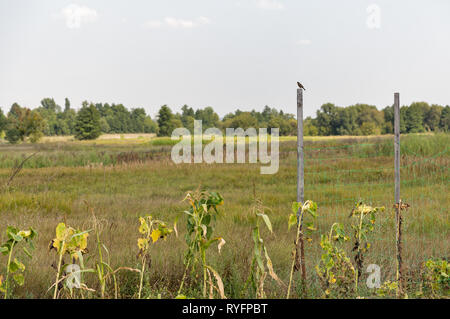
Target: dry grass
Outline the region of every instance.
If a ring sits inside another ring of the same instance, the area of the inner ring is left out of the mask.
[[[227,296],[241,297],[240,290],[247,277],[253,244],[251,239],[253,191],[253,182],[258,196],[271,210],[267,212],[273,223],[274,235],[263,233],[276,272],[284,282],[288,278],[294,231],[287,232],[287,220],[296,192],[296,165],[295,142],[285,141],[280,146],[281,160],[279,172],[275,175],[260,175],[258,164],[218,164],[174,165],[169,158],[170,147],[159,147],[138,143],[123,144],[117,143],[95,145],[95,151],[114,155],[126,151],[142,152],[157,149],[159,157],[142,161],[131,161],[118,165],[89,165],[82,167],[57,166],[36,169],[26,168],[16,177],[10,189],[0,191],[0,231],[8,225],[16,225],[21,228],[33,226],[39,234],[33,260],[29,263],[24,287],[16,287],[14,295],[20,297],[47,298],[46,291],[53,281],[54,271],[51,266],[55,256],[47,252],[47,245],[54,236],[55,226],[62,221],[80,229],[92,229],[92,218],[84,202],[88,202],[105,225],[101,238],[111,253],[111,263],[115,266],[137,267],[138,215],[151,214],[157,218],[171,222],[179,215],[180,238],[172,237],[151,249],[152,263],[148,276],[152,289],[146,292],[154,297],[159,293],[164,297],[174,297],[184,269],[182,261],[185,248],[183,211],[187,205],[181,201],[186,192],[201,187],[221,193],[226,200],[214,234],[224,237],[227,242],[220,256],[213,248],[209,253],[211,265],[218,270],[224,280]],[[307,143],[305,171],[306,198],[318,202],[318,230],[306,251],[309,287],[313,297],[320,294],[313,269],[320,257],[319,237],[336,221],[344,223],[349,231],[349,213],[355,201],[361,198],[374,205],[387,207],[386,213],[379,217],[372,241],[373,245],[366,258],[366,264],[375,263],[382,267],[382,280],[395,278],[395,234],[392,208],[394,195],[393,157],[373,154],[366,156],[355,147],[338,147],[361,141],[348,138]],[[404,262],[413,290],[419,279],[421,262],[430,257],[449,257],[448,231],[450,227],[448,185],[450,157],[445,153],[437,157],[406,155],[402,161],[402,199],[412,206],[405,215],[404,244]],[[122,297],[136,297],[139,274],[123,273],[119,275]],[[269,281],[265,289],[269,297],[284,297],[285,291]],[[89,239],[88,265],[92,266],[96,258],[95,240],[93,234]],[[198,297],[200,293],[195,284],[189,282],[187,294]],[[0,169],[0,185],[4,184],[10,173],[9,168]],[[97,290],[98,284],[94,274],[87,274],[88,285]],[[47,147],[43,153],[59,153],[53,147]],[[64,147],[72,147],[69,141],[58,151],[68,154]],[[1,255],[0,265],[4,265],[6,260]],[[17,149],[23,151],[24,145],[17,145]],[[4,241],[5,235],[1,232],[0,239]]]
[[[157,135],[153,133],[129,133],[125,134],[103,134],[95,141],[116,140],[120,139],[125,140],[130,140],[142,139],[149,140],[155,137]],[[44,136],[40,141],[40,143],[68,142],[72,142],[76,139],[72,136]],[[88,143],[93,141],[87,141]]]

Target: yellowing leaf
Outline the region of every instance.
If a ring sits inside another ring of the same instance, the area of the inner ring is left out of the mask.
[[[290,214],[288,224],[288,230],[292,227],[296,225],[297,225],[297,218],[296,214]]]
[[[225,241],[223,238],[219,238],[218,251],[220,255],[221,249],[226,242]]]
[[[148,224],[147,223],[145,219],[146,218],[140,217],[139,216],[139,220],[141,224],[139,228],[139,232],[142,234],[146,234],[149,230]]]
[[[152,231],[151,236],[153,243],[154,243],[159,239],[161,235],[161,231],[158,229],[156,229]]]
[[[201,227],[203,231],[203,236],[206,237],[207,233],[207,226],[202,224]]]
[[[292,213],[297,214],[302,204],[299,202],[293,202],[292,205]]]
[[[178,237],[177,223],[177,219],[176,219],[173,226],[173,229],[175,233],[176,237]]]
[[[217,284],[217,289],[219,292],[221,299],[226,299],[225,293],[224,290],[224,285],[222,280],[219,274],[214,269],[209,266],[206,267],[213,273],[213,274],[216,280]]]
[[[23,231],[19,231],[18,235],[19,235],[25,238],[31,235],[31,231],[29,230],[25,231],[21,230]]]
[[[14,281],[20,286],[23,286],[24,282],[24,278],[23,274],[19,273],[13,276]]]
[[[57,238],[60,242],[61,241],[65,240],[66,234],[66,225],[63,223],[59,223],[56,228],[56,240]]]
[[[278,277],[274,271],[272,262],[268,254],[266,247],[264,247],[264,251],[267,263],[266,261],[266,263],[269,271],[269,275],[276,281],[277,281],[277,283],[281,285],[285,285],[282,280]]]
[[[139,238],[138,241],[137,246],[138,244],[139,249],[144,251],[147,250],[148,246],[148,240],[144,238]]]
[[[260,213],[257,214],[257,215],[263,218],[264,221],[267,227],[272,234],[272,226],[269,218],[266,214]]]

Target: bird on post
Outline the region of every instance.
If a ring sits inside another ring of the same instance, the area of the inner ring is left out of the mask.
[[[298,87],[304,90],[306,90],[303,85],[299,82],[297,82]]]

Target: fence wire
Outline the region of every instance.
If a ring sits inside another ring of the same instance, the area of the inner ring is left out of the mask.
[[[391,152],[381,148],[379,143],[360,143],[337,145],[316,145],[313,143],[305,145],[304,151],[305,163],[305,199],[312,199],[317,202],[323,214],[322,227],[329,227],[334,222],[350,223],[348,216],[354,204],[361,200],[372,206],[384,206],[386,210],[378,217],[375,229],[369,240],[374,243],[365,264],[379,264],[384,272],[384,279],[392,280],[395,276],[395,213],[393,208],[394,202],[394,161],[393,146]],[[446,258],[450,257],[449,218],[449,210],[450,198],[448,194],[449,178],[449,146],[434,154],[426,156],[410,150],[401,155],[401,187],[400,193],[402,201],[411,205],[403,215],[403,240],[404,250],[403,255],[407,280],[412,284],[418,284],[420,270],[424,261],[430,258]]]

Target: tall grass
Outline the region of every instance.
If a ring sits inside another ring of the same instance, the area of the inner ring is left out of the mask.
[[[213,249],[208,257],[209,263],[222,277],[228,298],[238,298],[249,273],[253,244],[249,231],[254,223],[252,186],[254,182],[264,205],[271,208],[267,213],[271,220],[274,234],[261,227],[261,235],[270,254],[274,270],[283,282],[289,282],[292,244],[295,238],[292,232],[287,232],[286,222],[296,193],[296,141],[283,141],[280,146],[280,169],[276,175],[260,175],[259,164],[189,164],[175,165],[170,160],[170,146],[144,143],[117,143],[101,144],[68,142],[37,145],[0,146],[0,230],[13,223],[23,229],[33,226],[39,234],[33,258],[27,266],[26,287],[18,287],[13,291],[16,297],[50,298],[45,292],[55,275],[47,249],[49,241],[54,237],[55,227],[61,221],[77,229],[90,229],[92,215],[86,210],[85,199],[89,202],[99,219],[107,221],[101,240],[111,253],[110,266],[114,269],[125,265],[138,269],[141,263],[137,258],[136,233],[138,217],[150,214],[161,220],[172,221],[185,210],[185,204],[180,201],[186,192],[199,186],[220,192],[226,200],[218,219],[216,232],[222,235],[227,243],[220,254]],[[367,264],[373,263],[381,266],[383,279],[395,279],[395,240],[393,212],[389,209],[394,202],[392,137],[341,139],[305,141],[305,197],[313,199],[318,205],[317,231],[312,236],[312,244],[305,247],[307,269],[313,269],[321,256],[320,235],[327,232],[335,221],[349,227],[348,211],[360,197],[372,206],[384,206],[388,209],[378,217],[374,232],[373,245],[365,257]],[[450,156],[445,151],[449,141],[449,135],[402,135],[402,199],[412,206],[405,217],[404,240],[404,262],[407,267],[405,277],[411,287],[419,282],[421,265],[430,256],[438,258],[446,257],[449,251],[448,232],[450,228],[448,187]],[[145,281],[152,290],[151,296],[175,297],[184,271],[183,256],[187,247],[184,238],[186,227],[180,222],[178,239],[174,235],[162,242],[152,255],[152,264]],[[138,272],[117,272],[118,297],[137,297],[140,278]],[[40,151],[16,177],[9,188],[3,188],[16,161],[37,150]],[[268,297],[285,298],[285,292],[276,282],[267,280],[264,291]],[[321,296],[320,283],[313,277],[308,280],[309,297]],[[204,292],[187,280],[183,294],[200,298]],[[88,286],[100,291],[95,275],[89,273],[84,277]],[[88,243],[88,250],[94,253],[97,249],[94,239]],[[293,287],[301,287],[299,276],[294,275]],[[94,260],[86,259],[86,268],[95,268]],[[6,239],[5,233],[0,233],[0,243]],[[5,264],[5,257],[0,255],[0,264]],[[116,295],[113,291],[106,291],[105,295]],[[301,291],[292,291],[292,295],[300,295]]]

